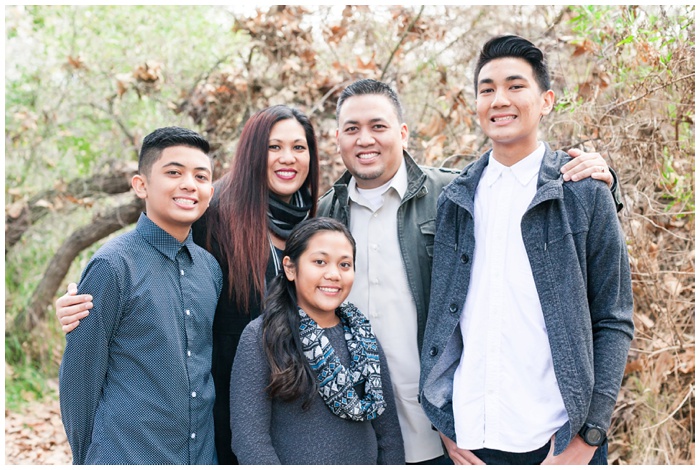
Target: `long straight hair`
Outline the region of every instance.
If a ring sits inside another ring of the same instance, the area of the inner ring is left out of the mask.
[[[292,401],[298,398],[303,398],[302,408],[307,410],[317,390],[316,379],[303,352],[299,331],[300,323],[295,282],[288,280],[283,270],[270,284],[263,313],[263,347],[271,372],[270,382],[266,389],[268,396],[286,401]],[[301,255],[306,251],[311,237],[320,232],[327,231],[341,232],[349,240],[352,246],[354,261],[356,253],[355,241],[348,229],[342,223],[330,218],[320,217],[302,222],[292,232],[287,241],[283,256],[289,256],[291,262],[296,266]]]
[[[218,217],[211,217],[212,223],[210,231],[219,243],[222,254],[228,266],[228,296],[234,296],[238,308],[247,313],[250,306],[251,298],[263,298],[265,291],[265,274],[270,253],[267,218],[269,191],[267,171],[270,131],[277,122],[288,119],[294,119],[304,128],[310,156],[309,172],[302,186],[307,188],[312,198],[312,205],[309,216],[315,217],[319,188],[319,163],[316,138],[313,126],[306,115],[294,108],[284,105],[278,105],[263,109],[251,116],[244,126],[231,170],[222,180],[222,187],[218,202]]]

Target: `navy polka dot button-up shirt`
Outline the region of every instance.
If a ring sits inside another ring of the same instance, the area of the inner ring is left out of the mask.
[[[110,241],[97,251],[83,272],[78,292],[92,294],[94,307],[76,329],[69,333],[60,371],[60,399],[62,418],[72,450],[74,464],[216,464],[212,411],[214,400],[214,387],[211,375],[212,340],[212,323],[222,284],[222,273],[213,256],[193,243],[191,235],[181,244],[142,214],[135,229]]]

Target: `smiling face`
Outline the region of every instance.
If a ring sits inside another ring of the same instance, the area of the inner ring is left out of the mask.
[[[285,202],[289,202],[293,194],[301,188],[309,173],[310,154],[305,131],[301,124],[294,119],[285,119],[276,123],[271,129],[268,146],[268,186],[270,190]]]
[[[541,117],[550,113],[554,102],[554,94],[551,90],[543,91],[539,88],[529,63],[523,59],[507,57],[493,60],[484,65],[479,73],[477,88],[477,113],[480,125],[485,134],[493,141],[493,157],[505,165],[510,166],[533,152],[537,146],[538,127]]]
[[[349,240],[342,232],[327,230],[315,233],[308,241],[306,249],[299,257],[295,265],[287,255],[283,261],[286,278],[295,283],[298,306],[321,327],[329,327],[337,324],[338,318],[334,312],[348,296],[354,281],[354,270],[353,249]]]
[[[355,177],[358,187],[365,189],[377,188],[391,180],[399,169],[403,158],[403,151],[408,145],[408,129],[406,123],[400,123],[396,111],[388,98],[382,95],[372,94],[351,96],[343,103],[338,116],[339,127],[336,132],[336,140],[343,162],[350,173]]]
[[[145,199],[147,217],[165,231],[180,241],[184,241],[188,234],[192,224],[203,215],[209,204],[214,190],[212,185],[211,164],[209,157],[199,149],[185,146],[175,146],[163,149],[159,159],[154,162],[147,175],[137,174],[132,179],[132,185],[138,197]]]

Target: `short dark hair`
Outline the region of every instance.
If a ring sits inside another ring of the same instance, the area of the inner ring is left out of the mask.
[[[146,136],[143,141],[139,155],[138,168],[138,172],[147,177],[153,165],[160,157],[164,149],[176,146],[186,146],[201,150],[205,154],[209,155],[210,145],[206,139],[196,132],[185,128],[174,126],[157,129]]]
[[[361,79],[351,84],[344,89],[338,100],[336,108],[336,121],[338,121],[342,106],[347,99],[354,96],[365,95],[382,95],[388,98],[395,110],[399,122],[403,122],[403,108],[396,92],[386,83],[372,79]]]
[[[485,43],[480,53],[474,72],[474,85],[475,93],[478,94],[478,79],[481,69],[490,61],[501,58],[517,58],[522,59],[529,63],[532,68],[535,79],[542,92],[548,91],[551,88],[549,70],[543,52],[531,42],[521,37],[513,35],[500,36],[494,37]]]

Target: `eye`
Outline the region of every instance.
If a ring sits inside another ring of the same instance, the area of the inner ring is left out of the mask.
[[[280,148],[280,146],[276,144],[270,144],[268,148],[271,150],[279,150]]]
[[[196,176],[196,178],[204,182],[210,181],[208,175],[204,174],[200,174]]]
[[[326,264],[324,260],[318,259],[316,260],[314,260],[313,263],[319,265],[324,265]]]
[[[167,170],[166,173],[166,175],[175,176],[179,175],[181,173],[177,170]]]
[[[484,88],[479,91],[479,94],[486,94],[491,92],[494,90],[491,88]]]
[[[358,127],[356,126],[350,126],[346,128],[345,128],[344,132],[349,133],[351,133],[357,131]]]
[[[518,84],[516,85],[514,85],[510,88],[513,89],[518,89],[525,88],[524,85]]]
[[[306,149],[307,148],[303,145],[295,145],[294,148],[295,150],[300,151],[305,151]]]
[[[346,269],[351,269],[353,265],[352,262],[343,262],[339,265],[343,268]]]
[[[372,127],[375,129],[380,130],[386,129],[388,127],[384,124],[376,124]]]

